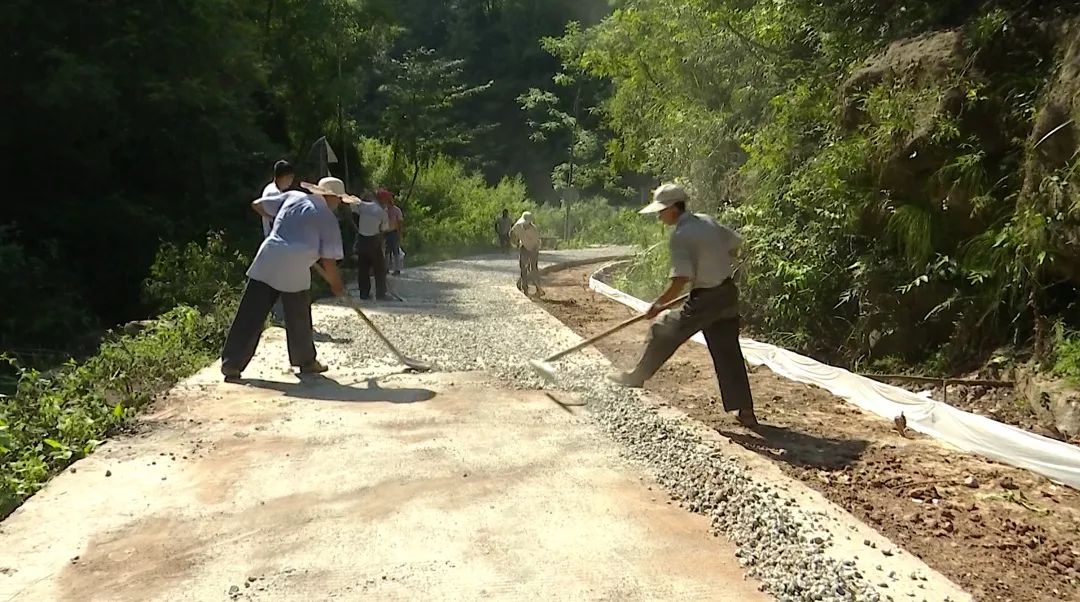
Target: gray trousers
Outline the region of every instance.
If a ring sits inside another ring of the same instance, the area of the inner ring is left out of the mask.
[[[275,302],[280,299],[283,306],[289,359],[292,366],[306,366],[317,358],[313,337],[311,307],[309,291],[293,292],[281,292],[260,281],[249,279],[225,342],[222,354],[222,372],[244,371],[256,352],[266,318]]]
[[[718,287],[706,289],[694,289],[686,303],[680,308],[667,312],[651,326],[646,347],[632,374],[636,379],[649,380],[682,344],[699,331],[703,332],[713,361],[725,411],[734,411],[753,408],[753,401],[743,356],[739,344],[740,323],[738,309],[738,289],[730,279]]]

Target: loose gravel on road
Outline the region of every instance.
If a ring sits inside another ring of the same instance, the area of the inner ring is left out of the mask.
[[[588,403],[589,415],[626,448],[628,457],[651,469],[675,500],[689,509],[710,516],[715,530],[734,541],[747,571],[779,600],[881,601],[890,600],[962,600],[964,596],[927,586],[925,574],[901,574],[884,566],[872,576],[856,558],[843,558],[830,551],[837,536],[823,516],[800,507],[784,488],[760,480],[737,459],[721,453],[682,417],[668,415],[643,399],[641,392],[614,387],[603,378],[609,366],[597,352],[590,351],[567,358],[559,364],[559,382],[548,386],[557,400],[558,390],[573,391]],[[580,340],[513,288],[516,258],[496,257],[447,262],[410,271],[392,284],[405,303],[368,305],[377,324],[408,355],[430,361],[441,371],[487,371],[522,389],[541,389],[546,386],[527,366],[527,360],[541,358]],[[315,325],[318,331],[353,339],[352,353],[356,364],[371,364],[374,355],[391,367],[395,361],[364,325],[350,316]],[[560,253],[546,258],[549,263],[610,254],[610,249]],[[873,561],[887,565],[889,557]]]

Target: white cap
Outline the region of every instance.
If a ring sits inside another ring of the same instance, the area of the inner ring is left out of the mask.
[[[684,202],[690,199],[686,190],[682,185],[672,183],[665,183],[654,190],[652,203],[639,210],[639,213],[644,214],[658,213],[678,202]]]

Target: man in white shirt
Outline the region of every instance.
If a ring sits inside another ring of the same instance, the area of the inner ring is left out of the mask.
[[[295,176],[295,171],[292,165],[284,160],[280,160],[275,163],[273,180],[264,187],[260,198],[275,196],[290,189],[293,184]],[[273,224],[273,217],[268,215],[260,214],[263,230],[263,234],[264,238],[270,235]]]
[[[746,427],[758,426],[752,395],[739,340],[740,323],[738,290],[732,278],[734,274],[733,258],[743,241],[737,232],[718,223],[709,215],[688,213],[686,204],[689,199],[686,189],[676,184],[664,184],[654,191],[653,201],[639,212],[645,214],[657,214],[663,224],[674,227],[669,242],[672,268],[668,287],[654,302],[647,314],[651,319],[660,314],[661,308],[678,298],[687,285],[691,288],[690,297],[682,307],[667,312],[651,326],[646,347],[633,371],[610,374],[610,379],[624,386],[641,387],[674,353],[682,344],[699,331],[703,332],[713,361],[725,411],[737,413],[737,420]]]
[[[357,259],[359,295],[361,299],[370,299],[372,276],[375,280],[376,300],[387,300],[386,267],[384,249],[384,234],[389,228],[389,219],[387,213],[378,202],[365,198],[352,206],[353,218],[357,233],[355,248]]]
[[[274,164],[273,173],[273,180],[264,187],[260,198],[276,196],[290,189],[294,183],[295,171],[293,166],[284,160],[279,160]],[[273,216],[269,215],[264,212],[260,213],[260,209],[253,204],[253,209],[260,215],[264,239],[270,234],[273,224]],[[284,311],[280,298],[273,306],[271,310],[272,322],[279,327],[282,323],[284,318]]]
[[[527,295],[530,282],[534,285],[539,296],[543,294],[539,284],[538,273],[538,259],[542,241],[539,231],[534,222],[533,215],[530,211],[524,211],[521,217],[510,229],[509,236],[511,242],[519,246],[519,263],[520,277],[518,281],[518,289]]]
[[[341,203],[356,203],[358,199],[346,194],[344,184],[338,178],[323,178],[318,185],[304,184],[308,192],[292,191],[258,199],[252,204],[260,214],[274,217],[272,230],[262,244],[247,273],[249,279],[223,348],[221,370],[227,380],[238,379],[255,354],[267,314],[276,300],[282,299],[290,363],[305,374],[325,372],[328,368],[317,360],[312,328],[310,289],[311,281],[310,267],[317,262],[322,266],[333,294],[343,297],[346,293],[336,262],[344,258],[340,228],[334,212]]]

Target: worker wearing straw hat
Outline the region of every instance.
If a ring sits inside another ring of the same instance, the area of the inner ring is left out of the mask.
[[[672,268],[670,281],[666,289],[653,303],[648,313],[649,317],[656,317],[664,306],[678,298],[687,285],[691,287],[689,298],[681,308],[668,311],[651,326],[645,350],[632,372],[611,374],[610,379],[625,386],[640,387],[673,355],[677,348],[699,331],[703,331],[714,365],[725,411],[736,412],[739,423],[749,427],[757,426],[749,380],[739,342],[739,322],[738,291],[732,278],[734,274],[733,258],[742,241],[740,235],[706,215],[689,213],[686,207],[689,197],[685,189],[678,184],[664,184],[654,191],[653,201],[639,212],[643,214],[656,214],[664,224],[674,227],[669,240]]]
[[[310,268],[317,262],[322,266],[332,293],[339,297],[346,294],[336,262],[344,258],[341,232],[334,212],[341,203],[356,203],[360,199],[346,194],[344,184],[339,178],[323,178],[317,185],[302,183],[307,192],[291,191],[258,199],[252,203],[258,212],[274,217],[273,228],[265,239],[247,272],[248,280],[241,301],[229,330],[222,353],[222,374],[229,380],[238,378],[254,356],[268,312],[278,298],[282,300],[290,364],[300,368],[301,373],[323,373],[328,368],[317,360],[312,328],[310,289],[311,283]]]

